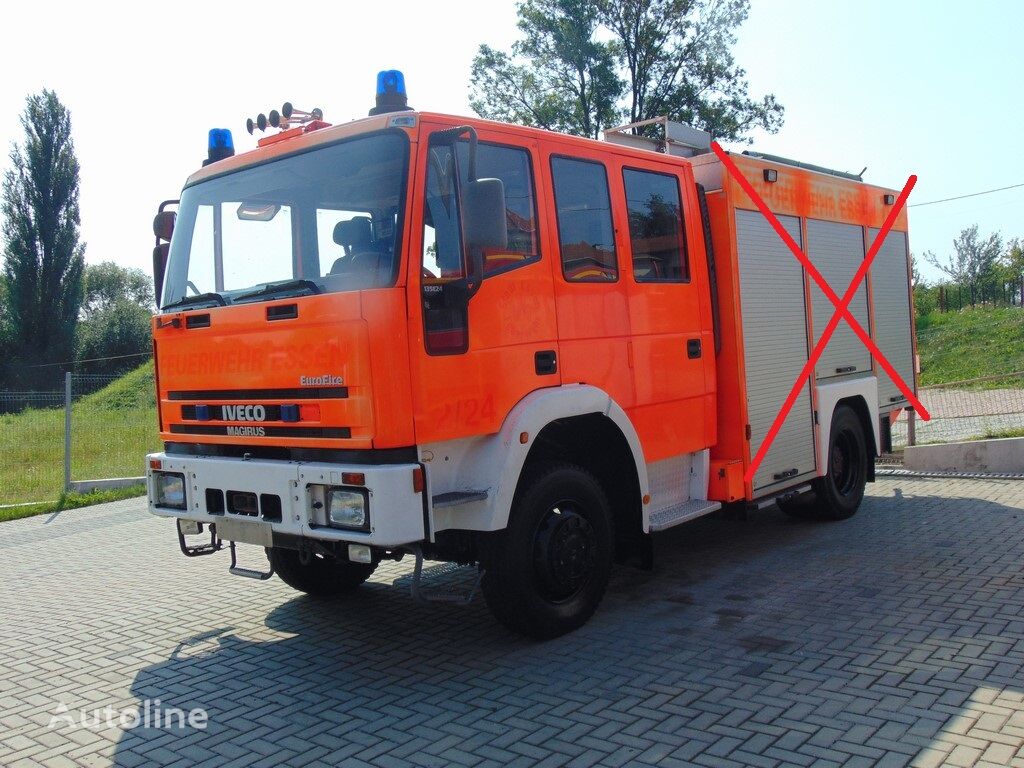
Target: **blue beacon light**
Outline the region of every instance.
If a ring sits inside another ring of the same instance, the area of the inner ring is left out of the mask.
[[[209,131],[208,144],[208,159],[202,164],[205,166],[234,155],[235,154],[232,135],[230,129],[222,129],[214,128]]]
[[[408,106],[406,88],[403,73],[397,70],[387,70],[377,73],[376,106],[368,112],[370,116],[391,112],[402,111],[412,109]]]

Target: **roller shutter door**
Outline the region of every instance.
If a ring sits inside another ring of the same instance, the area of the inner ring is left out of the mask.
[[[737,210],[736,221],[748,411],[751,434],[751,458],[756,455],[793,384],[797,375],[808,358],[803,268],[760,212]],[[815,470],[812,402],[808,381],[754,477],[753,487],[757,490]],[[780,215],[779,220],[797,242],[801,241],[799,219]]]
[[[880,351],[909,385],[914,388],[914,371],[911,329],[911,309],[908,278],[908,253],[906,233],[890,231],[872,264],[871,273],[875,328],[873,334]],[[878,373],[879,408],[884,410],[906,402],[905,398],[896,385],[879,366]],[[872,242],[878,233],[878,229],[870,229],[868,243]]]
[[[842,298],[864,258],[863,230],[860,226],[815,220],[807,220],[808,256],[836,294]],[[845,320],[841,320],[819,360],[816,370],[818,379],[871,371],[870,353]],[[835,311],[835,307],[812,280],[811,287],[814,339],[816,344]],[[862,281],[849,306],[850,311],[865,329],[869,330],[866,281]]]

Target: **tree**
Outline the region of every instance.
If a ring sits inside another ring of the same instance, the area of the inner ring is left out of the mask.
[[[976,306],[978,289],[990,282],[994,272],[994,268],[1003,251],[1002,236],[998,233],[994,233],[985,238],[980,237],[977,224],[963,230],[953,241],[953,253],[944,261],[931,252],[927,252],[924,256],[926,260],[952,278],[958,286],[969,288],[971,306]]]
[[[1017,292],[1019,299],[1018,304],[1024,308],[1024,244],[1020,240],[1015,238],[1009,244],[1006,256],[1006,264],[1008,273],[1012,279],[1013,290],[1011,292],[1011,296]]]
[[[481,44],[471,75],[471,106],[480,116],[596,138],[602,128],[618,120],[616,103],[625,86],[615,73],[615,58],[611,44],[596,40],[600,16],[598,5],[591,0],[526,0],[518,5],[518,26],[525,37],[514,44],[510,55]]]
[[[621,121],[638,122],[663,115],[710,131],[717,139],[740,140],[755,126],[774,132],[781,126],[784,110],[773,95],[750,99],[744,70],[737,66],[731,52],[737,27],[747,18],[749,0],[526,0],[518,5],[521,39],[508,54],[482,44],[471,68],[471,107],[484,117],[596,137],[600,129]]]
[[[5,172],[0,209],[3,215],[4,266],[3,271],[7,286],[6,311],[12,358],[35,363],[35,368],[15,367],[19,379],[27,384],[46,378],[52,378],[54,368],[41,368],[38,364],[69,361],[72,352],[74,332],[81,304],[84,244],[79,242],[79,166],[72,141],[70,113],[51,90],[28,96],[21,121],[25,136],[24,144],[12,146],[10,157],[12,168]]]
[[[77,335],[76,355],[79,371],[116,375],[136,367],[140,361],[140,357],[151,350],[150,323],[154,302],[152,282],[141,269],[123,267],[111,261],[93,265],[86,265],[84,275],[84,298]]]
[[[77,340],[77,369],[81,372],[111,375],[117,375],[137,367],[145,355],[151,352],[150,327],[152,310],[129,299],[119,298],[110,306],[94,313],[80,323]]]
[[[109,309],[122,300],[127,300],[148,310],[152,308],[154,302],[152,281],[141,269],[123,267],[113,262],[108,261],[97,264],[86,265],[84,269],[84,296],[81,313],[83,318],[88,318],[98,313]]]

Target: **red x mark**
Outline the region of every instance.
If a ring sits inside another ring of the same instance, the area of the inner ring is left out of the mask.
[[[767,453],[799,395],[804,383],[811,374],[841,319],[845,320],[922,418],[927,421],[931,416],[903,379],[882,353],[848,308],[851,301],[917,181],[917,176],[911,175],[865,256],[852,281],[841,299],[837,295],[808,257],[800,248],[728,155],[717,142],[712,142],[712,149],[792,252],[836,309],[795,382],[745,475],[745,481],[751,482],[756,471]]]

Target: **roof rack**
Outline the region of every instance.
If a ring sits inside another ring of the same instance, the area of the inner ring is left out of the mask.
[[[860,173],[856,174],[807,163],[775,155],[745,150],[741,154],[757,159],[798,167],[803,169],[821,173],[855,181],[863,182],[863,175],[867,168],[865,167]]]
[[[664,116],[605,129],[602,136],[605,141],[635,148],[645,149],[675,156],[689,157],[710,152],[711,134],[683,123],[675,122]],[[662,138],[654,138],[634,133],[635,129],[651,125],[662,125]]]

